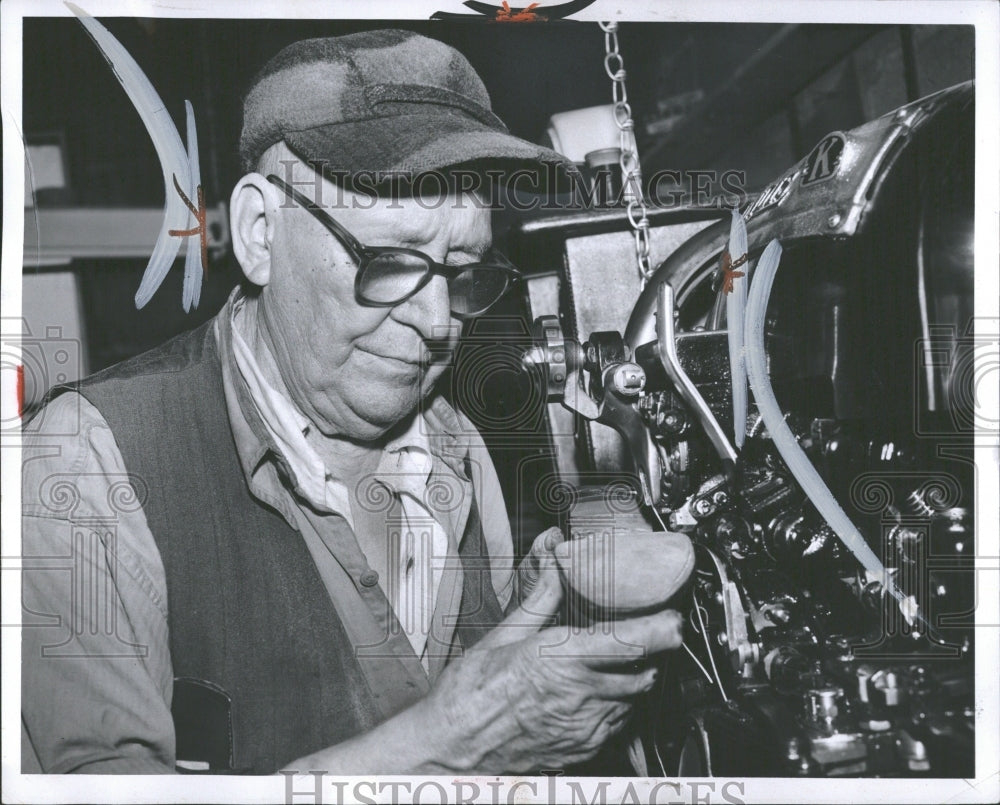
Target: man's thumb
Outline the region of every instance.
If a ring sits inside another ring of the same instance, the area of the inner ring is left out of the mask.
[[[526,638],[540,630],[556,623],[558,610],[563,599],[563,589],[558,567],[553,555],[542,557],[538,580],[530,595],[502,622],[480,641],[479,646],[486,648],[503,646]]]

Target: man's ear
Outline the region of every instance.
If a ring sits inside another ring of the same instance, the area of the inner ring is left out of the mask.
[[[230,223],[234,253],[247,279],[257,286],[266,286],[270,280],[271,262],[271,249],[277,208],[273,200],[272,187],[260,173],[249,173],[242,177],[233,190],[230,202]]]

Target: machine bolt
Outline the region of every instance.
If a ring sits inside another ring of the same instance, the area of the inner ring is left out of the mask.
[[[815,721],[823,721],[830,723],[836,718],[839,712],[836,702],[837,698],[843,696],[843,690],[830,687],[810,690],[808,694],[808,699],[810,714]]]
[[[646,375],[641,367],[633,363],[622,363],[614,369],[611,382],[615,391],[624,396],[634,396],[638,394],[644,389],[646,381]]]
[[[912,771],[926,771],[930,769],[930,764],[928,758],[925,744],[921,741],[914,738],[904,731],[896,743],[901,755],[906,758],[908,767]]]
[[[858,680],[858,694],[861,701],[866,703],[869,702],[869,697],[868,684],[873,672],[871,666],[863,665],[857,668],[855,672]]]
[[[712,499],[714,503],[718,506],[723,506],[727,504],[729,499],[727,493],[723,490],[718,490],[713,493]]]
[[[663,426],[670,431],[675,431],[679,430],[682,424],[682,418],[675,412],[672,411],[665,414],[663,418]]]
[[[706,517],[713,513],[715,508],[712,502],[705,498],[697,498],[692,502],[691,507],[693,514],[697,517]]]
[[[899,687],[897,675],[891,670],[880,671],[873,675],[872,680],[875,687],[881,691],[885,698],[885,702],[887,706],[892,707],[898,706],[901,702],[902,692]]]
[[[842,218],[839,213],[835,213],[828,218],[827,222],[828,228],[835,228],[841,224]]]
[[[728,634],[724,631],[720,631],[717,636],[717,641],[720,645],[724,646],[728,644]]]

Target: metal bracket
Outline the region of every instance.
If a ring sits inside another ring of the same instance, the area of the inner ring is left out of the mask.
[[[662,282],[657,291],[657,318],[656,323],[658,355],[669,380],[674,386],[678,394],[695,415],[725,466],[728,461],[728,476],[735,464],[737,455],[711,410],[680,364],[676,351],[674,337],[674,303],[673,290],[669,283]]]

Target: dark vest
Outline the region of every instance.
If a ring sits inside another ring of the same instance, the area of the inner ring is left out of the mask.
[[[144,354],[110,368],[80,383],[77,388],[102,414],[112,430],[162,558],[167,580],[170,648],[175,678],[173,711],[180,759],[208,761],[215,772],[272,773],[285,764],[372,728],[382,719],[350,642],[301,535],[276,512],[250,495],[237,455],[226,408],[219,355],[211,321]],[[475,503],[459,550],[466,576],[457,631],[462,646],[469,647],[502,617],[499,605],[487,578],[489,559]]]

